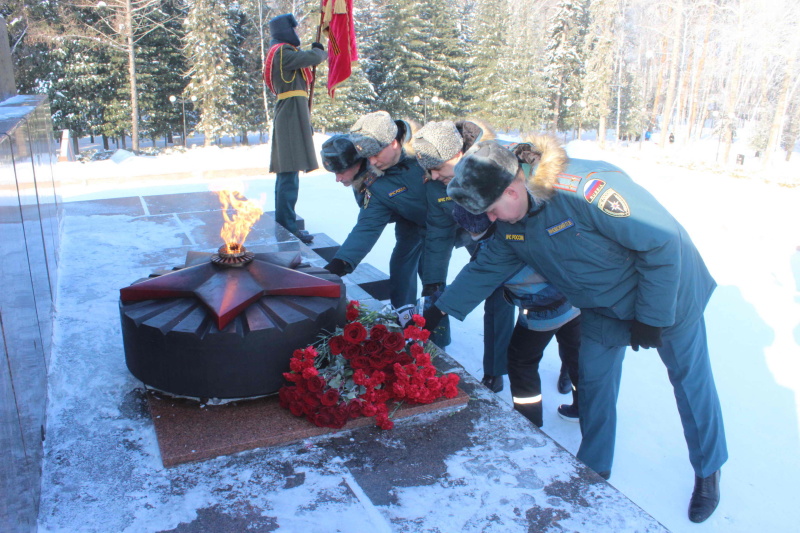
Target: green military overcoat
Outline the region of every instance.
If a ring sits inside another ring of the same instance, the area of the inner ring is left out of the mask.
[[[270,172],[276,173],[281,172],[310,171],[318,168],[307,96],[293,96],[278,100],[275,108],[271,148]],[[284,44],[275,54],[272,65],[271,80],[278,95],[291,91],[301,91],[307,95],[308,88],[307,83],[302,74],[302,69],[319,64],[327,58],[326,51],[316,48],[306,51],[298,50],[288,44]]]

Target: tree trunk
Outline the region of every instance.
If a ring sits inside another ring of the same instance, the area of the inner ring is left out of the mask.
[[[764,165],[768,164],[772,154],[777,149],[782,129],[783,121],[787,108],[793,75],[792,75],[797,54],[793,46],[787,54],[785,65],[784,79],[781,85],[769,134],[769,137],[763,160]]]
[[[695,85],[689,117],[689,125],[690,129],[688,135],[691,138],[697,117],[697,104],[700,99],[701,87],[699,80],[703,74],[706,60],[709,41],[713,18],[715,12],[713,3],[708,8],[703,44],[696,66],[694,74]],[[702,134],[702,121],[706,115],[707,109],[703,108],[700,113],[701,119],[699,130]]]
[[[743,54],[744,26],[744,8],[740,3],[738,14],[737,34],[736,39],[736,53],[732,69],[732,73],[727,87],[728,91],[723,120],[723,141],[725,145],[722,163],[724,166],[728,161],[733,141],[733,130],[736,118],[736,105],[740,82]]]
[[[133,35],[132,13],[133,9],[131,4],[131,0],[126,0],[125,9],[125,34],[128,53],[130,89],[131,101],[131,125],[132,149],[134,153],[139,152],[138,102],[136,77],[135,54]]]
[[[599,144],[601,148],[605,148],[606,135],[607,121],[607,116],[604,114],[598,118],[598,138]]]
[[[683,0],[675,0],[675,6],[672,11],[675,18],[673,24],[672,47],[670,62],[670,69],[668,77],[668,84],[663,113],[663,126],[660,139],[660,147],[664,148],[666,144],[672,121],[673,108],[675,101],[675,96],[678,79],[678,71],[679,57],[681,46],[681,35],[683,28],[682,20],[683,16]]]
[[[658,80],[654,92],[654,96],[653,105],[650,114],[650,120],[648,128],[654,130],[657,123],[660,101],[663,89],[664,77],[664,65],[667,61],[666,57],[667,55],[666,50],[667,42],[665,37],[661,42],[660,62],[661,64],[658,70]]]

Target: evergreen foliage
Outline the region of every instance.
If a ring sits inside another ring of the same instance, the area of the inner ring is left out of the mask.
[[[237,83],[235,70],[231,60],[232,48],[232,37],[228,23],[226,6],[218,0],[188,0],[189,11],[185,23],[186,37],[184,50],[188,61],[190,81],[186,89],[186,96],[196,98],[195,105],[200,114],[200,120],[196,127],[205,135],[205,144],[209,145],[214,140],[224,135],[233,135],[237,133],[232,114],[235,106],[234,89]]]
[[[587,9],[588,0],[560,0],[548,31],[549,38],[546,45],[543,74],[547,89],[547,97],[550,102],[549,112],[550,128],[552,132],[573,126],[571,106],[566,103],[578,102],[582,96],[581,81],[584,75],[584,38],[588,29],[589,19]]]

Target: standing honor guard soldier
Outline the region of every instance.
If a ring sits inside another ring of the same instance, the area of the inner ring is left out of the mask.
[[[328,57],[322,44],[315,41],[309,51],[299,51],[300,41],[295,29],[299,25],[292,14],[284,14],[269,20],[269,27],[271,35],[270,48],[265,62],[264,77],[266,85],[277,98],[274,117],[271,151],[270,172],[276,173],[275,199],[275,221],[308,245],[314,239],[308,232],[298,230],[295,209],[299,191],[299,171],[309,172],[318,168],[314,146],[308,99],[308,87],[312,81],[313,75],[310,68],[324,61]]]
[[[474,214],[484,212],[497,223],[497,235],[475,261],[467,265],[425,316],[433,328],[444,312],[462,318],[521,266],[528,264],[564,294],[582,313],[579,383],[581,442],[577,457],[606,480],[611,475],[616,431],[616,402],[626,348],[656,348],[668,371],[696,479],[688,510],[689,520],[702,523],[716,510],[720,496],[720,469],[728,457],[721,410],[710,363],[703,312],[716,285],[684,227],[649,193],[619,168],[606,162],[569,159],[557,140],[543,135],[515,148],[515,154],[494,142],[481,143],[460,161],[447,191],[454,200]]]

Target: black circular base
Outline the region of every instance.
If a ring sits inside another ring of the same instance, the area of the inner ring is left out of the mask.
[[[213,317],[198,299],[192,298],[176,298],[124,303],[120,300],[120,314],[127,367],[133,375],[147,385],[177,395],[206,398],[239,398],[265,395],[277,392],[284,382],[282,374],[288,371],[288,363],[294,350],[316,342],[322,330],[331,331],[344,324],[347,299],[343,285],[340,298],[300,296],[265,296],[244,310],[221,331],[217,327]],[[305,267],[297,271],[342,284],[341,279],[321,268]]]

